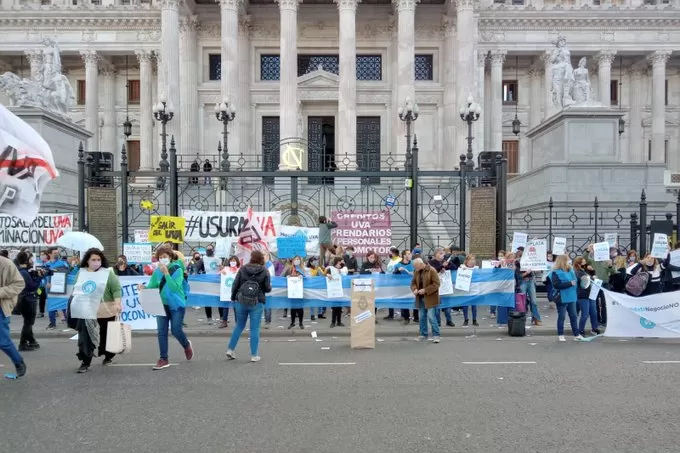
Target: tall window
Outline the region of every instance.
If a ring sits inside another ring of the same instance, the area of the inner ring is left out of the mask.
[[[130,172],[138,171],[140,167],[140,140],[128,140],[127,142],[128,166]]]
[[[275,81],[280,80],[280,55],[260,55],[260,80],[265,81]]]
[[[221,80],[221,54],[209,54],[209,80],[214,81]]]
[[[140,104],[140,80],[128,80],[127,101],[130,104]]]
[[[618,105],[619,103],[618,95],[619,89],[619,84],[618,80],[611,80],[610,85],[610,96],[611,100],[610,104],[613,105]]]
[[[669,92],[668,87],[669,89],[668,79],[666,79],[665,82],[664,89],[664,93],[665,105],[668,106],[669,102]]]
[[[433,54],[415,54],[415,81],[433,81]]]
[[[516,104],[518,100],[518,82],[515,80],[507,80],[502,82],[503,102],[505,104]]]
[[[519,173],[519,142],[515,140],[502,141],[502,149],[504,157],[507,159],[507,170],[509,175],[514,175]]]
[[[377,81],[382,80],[382,59],[381,55],[357,55],[356,60],[356,80],[373,81]]]
[[[665,139],[664,144],[664,163],[668,164],[669,160],[668,151],[669,141]],[[652,139],[648,140],[648,161],[652,160]]]
[[[80,105],[85,105],[86,99],[86,81],[84,80],[77,80],[77,104]]]
[[[278,116],[267,116],[262,118],[262,145],[263,171],[272,172],[277,171],[280,161],[280,121]],[[265,184],[274,184],[274,178],[268,177],[263,179]]]

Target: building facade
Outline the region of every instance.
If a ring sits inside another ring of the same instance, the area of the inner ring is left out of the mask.
[[[154,105],[163,100],[174,107],[175,115],[167,129],[175,138],[182,167],[209,158],[218,169],[218,142],[222,140],[223,125],[215,118],[215,104],[227,100],[236,110],[236,118],[229,126],[229,150],[233,160],[242,156],[246,166],[270,171],[279,168],[280,141],[300,136],[307,144],[307,168],[317,171],[335,167],[375,170],[387,156],[404,156],[406,129],[397,112],[409,99],[418,104],[419,117],[414,126],[420,149],[421,169],[454,169],[466,147],[467,128],[458,115],[469,95],[482,105],[482,115],[473,128],[475,154],[483,150],[506,151],[510,174],[532,171],[524,133],[552,114],[547,55],[558,32],[567,37],[574,65],[586,55],[595,98],[623,112],[627,127],[619,139],[623,164],[664,163],[670,173],[680,173],[680,0],[457,0],[369,0],[315,0],[302,3],[297,0],[108,0],[0,0],[0,73],[8,70],[27,77],[39,69],[41,40],[46,36],[59,43],[64,69],[77,95],[73,119],[94,134],[86,149],[113,153],[116,159],[122,144],[127,143],[131,169],[151,170],[159,167],[160,127],[153,119]],[[124,137],[122,125],[128,115],[132,122],[132,136]],[[513,134],[512,122],[516,115],[521,123],[519,134]]]

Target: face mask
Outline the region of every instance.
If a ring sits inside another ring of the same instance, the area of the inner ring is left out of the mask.
[[[198,261],[200,260],[200,256],[194,256],[194,261]]]
[[[502,255],[498,255],[498,260],[503,260],[505,257]]]
[[[230,267],[235,267],[237,266],[237,262],[233,261],[232,261],[228,264],[230,264]]]
[[[208,257],[212,257],[214,254],[214,250],[209,250],[211,249],[207,250],[206,249],[206,254]]]
[[[348,251],[346,252],[347,256],[351,257],[353,255],[353,251]]]
[[[300,260],[297,260],[297,259],[293,261],[293,263],[296,267],[297,266],[300,264]]]
[[[169,265],[170,261],[170,259],[168,258],[162,258],[158,260],[160,263],[166,266]]]
[[[88,263],[90,268],[91,269],[95,271],[101,268],[102,263],[99,261],[95,261]]]
[[[313,260],[311,262],[310,260],[310,264],[311,266],[315,266],[317,265],[317,261]]]

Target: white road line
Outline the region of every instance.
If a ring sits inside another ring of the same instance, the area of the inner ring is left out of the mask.
[[[146,364],[110,364],[106,366],[113,367],[139,367],[137,366],[151,367],[157,365],[154,363],[150,363]],[[171,366],[178,366],[178,364],[174,363],[169,365]]]
[[[674,361],[644,361],[641,363],[648,364],[680,364],[680,361],[676,361],[678,360]]]
[[[317,362],[315,363],[279,363],[280,366],[341,366],[356,365],[356,362]]]
[[[519,365],[528,364],[535,364],[538,362],[532,361],[518,361],[514,362],[510,361],[501,361],[497,362],[462,362],[463,364],[468,365],[511,365],[515,364]]]

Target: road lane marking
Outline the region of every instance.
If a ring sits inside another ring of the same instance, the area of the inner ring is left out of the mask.
[[[532,361],[500,361],[498,362],[462,362],[463,364],[468,365],[511,365],[515,364],[519,365],[528,364],[535,364],[538,362]]]
[[[110,364],[106,366],[111,367],[132,367],[143,366],[145,367],[150,366],[154,366],[157,364],[155,363],[149,363],[147,364]],[[170,366],[178,366],[178,364],[174,363],[170,364],[168,365]]]
[[[302,363],[288,363],[284,362],[278,364],[281,366],[343,366],[356,365],[356,362],[324,362]]]
[[[680,364],[680,360],[675,360],[677,361],[644,361],[641,363],[648,364]]]

